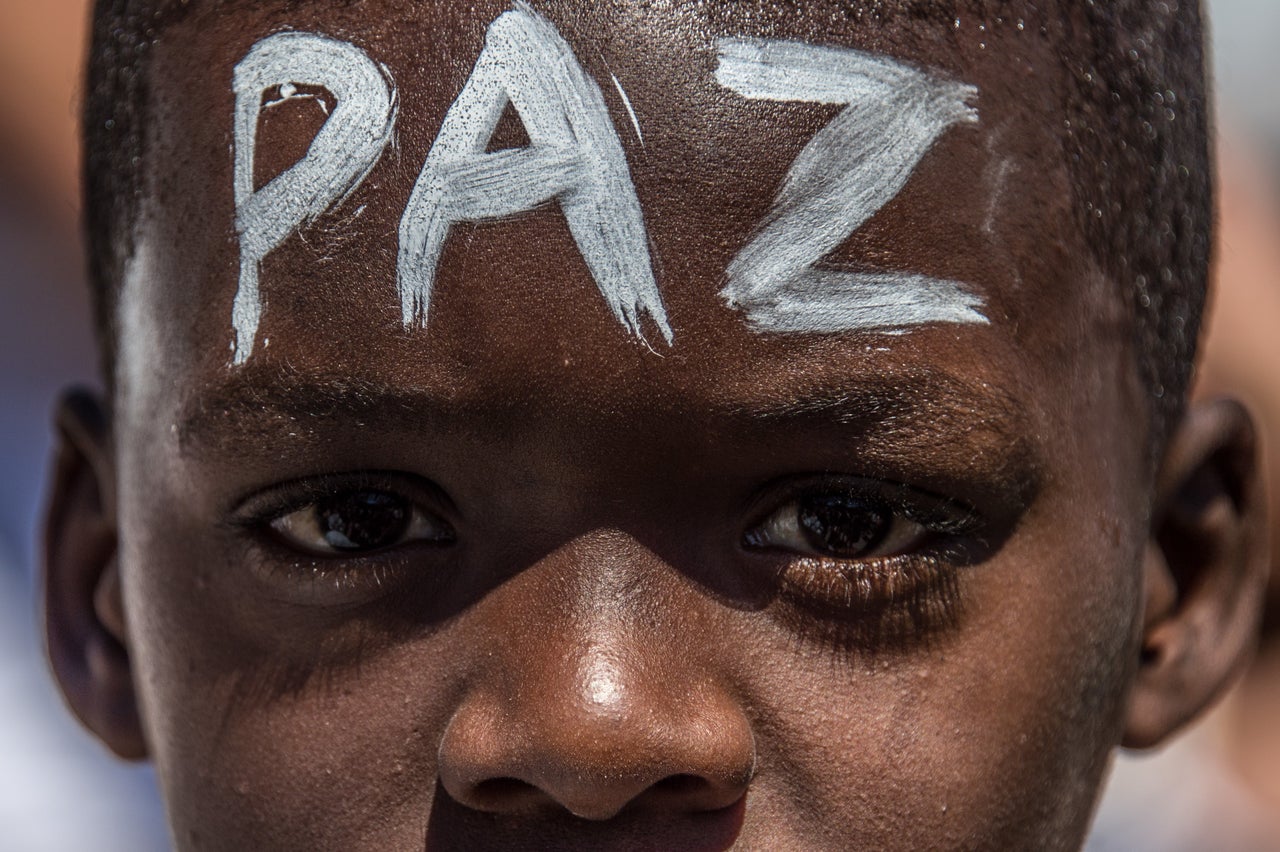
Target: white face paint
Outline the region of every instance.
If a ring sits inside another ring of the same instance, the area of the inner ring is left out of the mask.
[[[621,99],[629,117],[636,134],[638,140],[644,147],[644,139],[637,115],[630,100],[630,99],[617,76],[611,73],[610,75],[615,88]]]
[[[745,311],[751,326],[762,331],[821,333],[871,329],[896,329],[932,322],[987,323],[979,309],[984,302],[959,283],[906,272],[848,272],[814,267],[901,191],[924,155],[947,129],[959,123],[976,123],[978,114],[966,102],[977,94],[976,88],[930,74],[884,57],[845,48],[825,47],[786,41],[728,38],[719,41],[718,83],[750,99],[848,105],[812,139],[793,162],[762,230],[731,262],[722,295],[731,306]]]
[[[240,240],[240,277],[231,320],[235,329],[234,364],[243,363],[251,354],[262,311],[259,289],[259,267],[263,258],[291,235],[347,196],[369,173],[391,137],[395,113],[395,95],[388,78],[370,58],[353,45],[308,33],[284,32],[259,41],[235,68],[233,85],[236,99],[234,128],[236,225]],[[280,86],[285,97],[298,85],[322,87],[332,95],[337,105],[300,160],[255,193],[253,179],[257,128],[264,91]]]
[[[398,276],[404,324],[425,326],[438,262],[450,227],[456,223],[510,216],[558,199],[573,236],[600,291],[620,323],[642,340],[641,315],[648,314],[669,344],[673,337],[654,277],[642,214],[622,148],[598,86],[585,74],[568,45],[550,23],[522,2],[491,23],[473,73],[448,111],[401,220]],[[485,149],[508,103],[514,105],[532,142],[527,148],[486,153]]]

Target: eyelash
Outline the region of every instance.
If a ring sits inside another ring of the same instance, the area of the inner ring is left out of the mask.
[[[742,536],[743,549],[767,562],[774,573],[778,596],[785,605],[779,615],[796,631],[841,649],[890,649],[923,640],[955,624],[961,612],[961,567],[974,559],[973,544],[981,544],[981,519],[969,508],[910,487],[850,478],[825,477],[792,484],[770,496],[767,512],[756,512],[755,521]],[[768,520],[791,504],[815,495],[837,495],[891,512],[894,524],[903,519],[919,525],[924,533],[920,545],[900,553],[845,557],[822,554],[807,554],[761,542],[754,535]]]
[[[399,542],[385,547],[366,550],[312,552],[290,543],[277,525],[291,515],[344,495],[365,492],[390,495],[404,501],[412,512],[425,514],[440,521],[451,533],[454,527],[446,517],[454,513],[451,502],[431,484],[401,473],[375,471],[332,475],[286,483],[246,499],[235,512],[229,526],[251,537],[255,552],[252,563],[258,574],[272,585],[285,589],[287,598],[330,605],[359,602],[410,573],[416,560],[409,558],[412,551],[432,550],[438,554],[454,542],[451,536],[447,541]]]

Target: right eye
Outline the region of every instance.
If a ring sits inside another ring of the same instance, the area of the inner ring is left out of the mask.
[[[831,492],[806,494],[787,502],[746,536],[747,544],[759,548],[775,548],[799,554],[850,560],[867,559],[909,551],[931,534],[928,528],[896,511],[886,503],[851,493]]]
[[[395,493],[371,489],[353,489],[326,495],[270,521],[269,526],[287,545],[310,554],[324,556],[350,556],[371,553],[413,542],[452,543],[455,538],[454,530],[446,521],[418,507],[413,501]]]

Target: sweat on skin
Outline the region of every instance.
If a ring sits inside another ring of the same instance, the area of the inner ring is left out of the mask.
[[[893,331],[929,323],[986,323],[982,299],[961,283],[900,270],[839,270],[820,267],[821,260],[900,192],[933,144],[952,126],[977,123],[976,88],[880,55],[790,41],[725,37],[718,42],[717,83],[747,99],[845,105],[843,110],[811,139],[791,165],[773,206],[754,237],[730,263],[721,297],[760,332],[827,333],[850,331]],[[397,277],[403,325],[426,327],[437,264],[452,225],[511,217],[557,200],[579,250],[613,315],[631,334],[644,341],[643,320],[646,316],[669,346],[674,337],[656,281],[643,216],[622,146],[599,87],[586,73],[554,26],[523,2],[492,22],[473,71],[445,116],[400,221]],[[235,68],[236,118],[234,128],[236,224],[241,246],[240,278],[233,309],[233,362],[240,365],[251,355],[264,307],[257,273],[264,256],[350,194],[373,169],[393,135],[397,97],[389,73],[354,45],[310,33],[283,32],[259,41]],[[286,98],[300,86],[325,88],[337,104],[302,159],[260,189],[253,190],[256,132],[264,93],[277,89]],[[486,148],[508,106],[514,107],[529,134],[529,147],[488,152]],[[639,138],[643,138],[633,107],[614,78]]]

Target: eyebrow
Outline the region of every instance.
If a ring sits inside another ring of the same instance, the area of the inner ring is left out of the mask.
[[[1019,409],[1012,394],[987,382],[974,382],[939,371],[912,370],[890,376],[878,375],[857,377],[850,380],[823,378],[796,388],[790,395],[743,402],[731,407],[740,413],[759,420],[787,419],[814,415],[848,424],[871,420],[882,421],[908,415],[922,408],[967,413],[988,412],[982,419],[1020,420]]]
[[[835,434],[853,456],[873,470],[879,464],[889,476],[911,471],[945,489],[945,481],[959,481],[973,475],[1025,506],[1030,503],[1043,481],[1046,455],[1027,405],[1010,388],[928,367],[897,375],[857,376],[853,381],[823,377],[778,398],[747,401],[726,409],[745,421],[767,425],[770,435],[786,435],[794,447]]]
[[[916,369],[892,375],[857,376],[851,380],[841,377],[820,377],[801,386],[779,391],[769,396],[727,404],[723,410],[732,417],[762,423],[799,424],[807,422],[836,424],[875,436],[880,441],[900,440],[909,434],[913,442],[954,443],[963,435],[971,449],[974,444],[1004,448],[1026,457],[1031,451],[1028,436],[1033,433],[1025,407],[1009,389],[934,369]]]
[[[236,450],[247,440],[281,436],[302,437],[324,421],[339,421],[356,428],[376,425],[392,430],[420,429],[424,421],[441,412],[464,413],[466,406],[445,388],[402,387],[383,381],[348,375],[304,372],[288,366],[267,366],[250,364],[237,369],[225,379],[193,391],[183,403],[174,428],[184,455]]]

